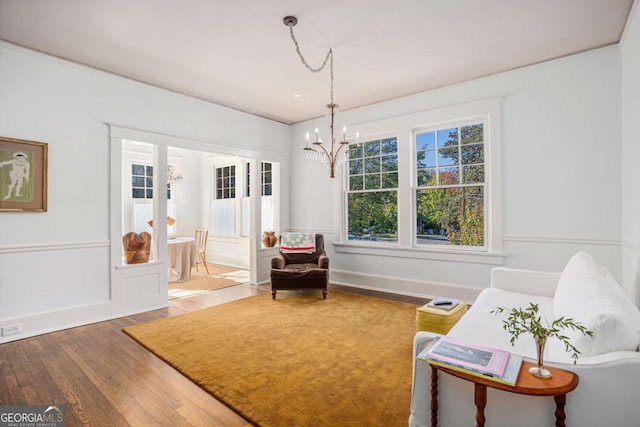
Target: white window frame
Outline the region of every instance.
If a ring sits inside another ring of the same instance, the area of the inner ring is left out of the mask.
[[[336,252],[371,255],[490,264],[502,264],[504,257],[502,253],[502,206],[501,183],[501,135],[500,98],[493,98],[484,100],[421,112],[360,125],[358,129],[362,140],[375,139],[375,135],[396,132],[398,139],[398,160],[399,176],[398,199],[398,243],[350,241],[347,238],[347,210],[348,170],[344,164],[342,168],[342,185],[339,189],[341,203],[337,203],[335,217],[340,219],[334,245]],[[416,219],[415,208],[416,175],[414,132],[419,129],[447,127],[447,124],[464,123],[476,120],[485,122],[484,136],[485,188],[485,246],[481,248],[444,245],[416,245],[415,240]]]
[[[487,162],[485,157],[483,163],[485,174],[485,180],[481,183],[475,183],[467,184],[461,183],[444,186],[440,185],[439,180],[438,149],[436,149],[436,176],[438,180],[438,186],[430,187],[435,189],[471,187],[483,187],[483,207],[485,215],[484,220],[484,246],[443,245],[427,244],[421,244],[417,243],[417,199],[416,192],[426,188],[426,186],[417,186],[417,158],[416,135],[420,133],[431,132],[436,132],[450,128],[460,128],[471,125],[483,124],[483,134],[488,130],[489,124],[485,115],[481,115],[474,118],[467,118],[463,120],[455,120],[448,123],[441,123],[434,126],[422,127],[413,129],[412,136],[412,171],[414,179],[412,187],[412,200],[413,218],[412,243],[415,248],[434,249],[439,247],[443,249],[450,250],[488,252],[488,218],[486,207],[488,202],[487,193]],[[487,155],[486,154],[485,148],[489,145],[485,142],[487,138],[483,136],[483,156]],[[461,162],[462,153],[459,150],[458,157],[459,159],[458,166],[461,170],[463,166]],[[458,148],[464,147],[460,143],[460,135],[458,135]]]
[[[359,137],[357,142],[356,140],[350,144],[360,143],[365,144],[366,142],[379,141],[386,139],[396,139],[396,143],[398,148],[395,155],[398,156],[398,186],[390,188],[381,188],[369,189],[365,188],[361,190],[350,190],[349,175],[349,160],[346,161],[344,166],[345,184],[345,188],[344,209],[345,213],[344,220],[345,232],[348,233],[348,195],[351,193],[389,192],[395,192],[396,194],[397,204],[399,205],[400,174],[399,153],[399,144],[398,135],[393,132],[380,133],[382,134],[368,135],[364,137]],[[350,242],[357,242],[377,244],[384,244],[386,242],[361,240],[349,240],[347,235],[345,233],[345,239]],[[398,217],[398,222],[396,225],[396,230],[399,235],[399,215]],[[381,179],[384,172],[381,171],[376,173]],[[364,169],[362,175],[364,180],[366,180],[366,173]],[[379,156],[380,160],[382,156],[380,152]],[[399,212],[399,207],[397,205],[397,212]],[[389,244],[394,244],[397,242],[392,242]]]

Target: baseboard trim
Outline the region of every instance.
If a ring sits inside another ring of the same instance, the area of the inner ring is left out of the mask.
[[[364,274],[342,270],[330,269],[330,283],[338,285],[368,290],[376,292],[391,293],[410,297],[430,299],[440,297],[447,297],[459,299],[466,302],[471,303],[475,300],[484,287],[476,287],[442,282],[426,281],[415,279],[406,279],[388,276]]]
[[[0,337],[0,344],[19,340],[52,332],[83,326],[91,324],[164,308],[168,308],[168,300],[166,303],[113,314],[113,303],[108,301],[98,303],[39,313],[7,319],[0,320],[0,328],[6,326],[20,324],[22,333]]]

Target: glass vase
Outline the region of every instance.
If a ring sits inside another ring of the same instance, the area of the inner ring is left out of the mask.
[[[537,358],[537,366],[532,367],[528,370],[531,374],[539,378],[549,378],[552,376],[551,372],[544,368],[543,363],[543,359],[545,346],[547,338],[546,336],[542,337],[535,337],[534,339],[536,344]]]

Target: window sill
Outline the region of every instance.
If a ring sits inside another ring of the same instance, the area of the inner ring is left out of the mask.
[[[391,257],[457,262],[473,263],[478,264],[503,265],[504,261],[505,255],[499,253],[474,251],[433,249],[427,248],[401,247],[396,244],[385,243],[385,244],[345,243],[333,242],[335,252],[342,253]]]

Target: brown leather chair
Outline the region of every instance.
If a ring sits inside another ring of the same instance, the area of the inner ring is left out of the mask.
[[[324,240],[322,234],[315,234],[315,244],[316,250],[312,253],[283,253],[281,250],[279,255],[271,259],[271,279],[272,299],[276,299],[277,290],[293,290],[316,289],[322,290],[322,297],[326,300],[329,275],[329,259],[326,255],[324,248]]]

